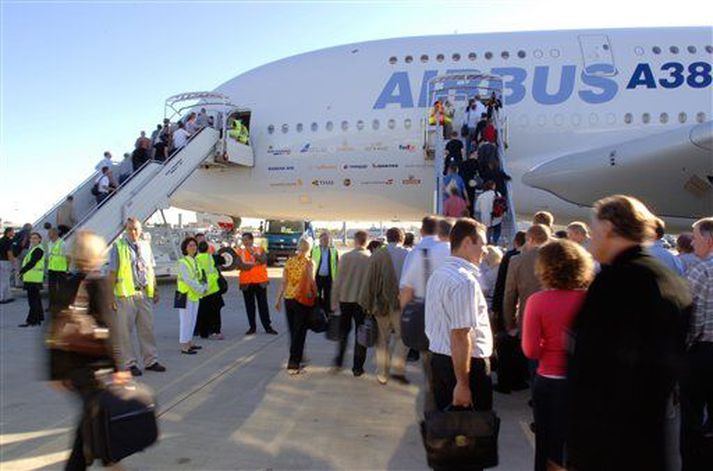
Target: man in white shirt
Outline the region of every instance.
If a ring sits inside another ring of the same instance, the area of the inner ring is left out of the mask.
[[[495,191],[496,185],[491,179],[484,184],[485,191],[478,197],[476,204],[476,210],[480,215],[480,221],[487,229],[487,243],[493,245],[497,245],[500,237],[501,229],[502,217],[493,217],[493,209],[495,198],[500,195]]]
[[[94,167],[97,171],[101,172],[104,167],[107,167],[111,170],[108,176],[111,184],[118,187],[118,184],[114,178],[113,170],[117,163],[112,160],[112,156],[110,152],[106,151],[103,155],[103,159]]]
[[[101,169],[102,175],[97,178],[95,182],[97,186],[97,193],[96,197],[97,203],[101,203],[105,198],[107,198],[111,190],[110,185],[111,184],[109,176],[110,172],[110,168],[106,166]]]
[[[431,370],[430,385],[437,409],[443,410],[450,405],[458,407],[472,407],[476,410],[490,410],[492,406],[492,388],[489,358],[492,354],[493,342],[486,301],[478,282],[478,265],[482,258],[486,235],[486,228],[475,220],[463,218],[454,225],[450,238],[452,255],[432,274],[428,282],[426,294],[425,317],[426,333],[429,340],[431,356]]]
[[[187,143],[189,136],[190,138],[190,132],[186,131],[185,126],[183,122],[178,122],[178,128],[173,133],[173,144],[175,149],[178,150],[184,147]]]
[[[439,238],[437,234],[439,229],[439,218],[432,216],[427,216],[422,219],[421,234],[421,241],[407,254],[399,284],[400,292],[400,303],[402,308],[414,298],[424,299],[428,274],[424,273],[426,269],[425,256],[428,253],[428,273],[432,273],[450,254],[450,248],[447,235],[444,240]]]

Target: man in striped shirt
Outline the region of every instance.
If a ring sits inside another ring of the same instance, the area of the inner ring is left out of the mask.
[[[489,359],[492,353],[493,342],[486,301],[478,281],[478,265],[481,260],[486,239],[486,227],[472,219],[462,217],[454,226],[450,234],[451,254],[429,278],[426,293],[425,318],[426,333],[430,344],[432,374],[431,379],[431,389],[438,409],[443,410],[449,405],[466,407],[472,406],[477,410],[490,410],[492,406],[492,388]]]
[[[687,276],[693,298],[694,309],[688,334],[688,349],[686,353],[685,371],[681,383],[681,410],[682,414],[681,441],[683,471],[710,469],[709,455],[713,452],[710,442],[703,437],[713,435],[713,352],[713,217],[698,220],[693,227],[693,243],[694,251],[701,261],[690,269]],[[705,419],[706,409],[708,414],[707,423]]]

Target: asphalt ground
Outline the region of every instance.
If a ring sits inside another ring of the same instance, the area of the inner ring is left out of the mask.
[[[428,470],[418,427],[422,375],[419,363],[409,363],[407,373],[411,385],[388,384],[383,387],[376,382],[373,348],[369,350],[365,375],[356,379],[351,372],[351,353],[347,354],[344,370],[336,374],[330,369],[337,345],[320,334],[309,333],[305,347],[309,362],[302,374],[292,377],[285,372],[289,339],[284,313],[272,312],[281,269],[270,269],[269,301],[273,325],[280,335],[270,336],[259,330],[257,336],[243,336],[249,325],[235,274],[228,274],[229,288],[222,313],[224,341],[198,341],[204,348],[195,356],[180,355],[178,340],[178,314],[172,307],[174,283],[161,284],[161,302],[156,308],[154,321],[160,361],[169,370],[164,373],[145,372],[139,379],[157,392],[161,435],[158,444],[121,462],[127,470],[278,470],[285,469],[320,470]],[[0,470],[60,470],[69,453],[80,405],[73,395],[48,388],[42,328],[17,328],[27,314],[26,297],[18,290],[16,302],[0,306]],[[501,470],[527,470],[532,468],[534,439],[529,430],[530,414],[527,391],[506,395],[495,393],[495,408],[502,420],[499,445]]]

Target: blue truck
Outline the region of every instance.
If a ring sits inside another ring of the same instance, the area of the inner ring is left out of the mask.
[[[273,266],[281,259],[285,259],[292,255],[296,252],[299,239],[304,235],[306,235],[314,239],[315,235],[313,226],[311,221],[303,220],[297,221],[268,219],[264,223],[261,231],[268,256],[268,266]]]

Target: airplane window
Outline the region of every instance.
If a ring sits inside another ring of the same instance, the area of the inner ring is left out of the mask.
[[[493,55],[492,52],[486,52],[485,55],[485,59],[488,60],[492,59]]]
[[[296,126],[296,131],[299,133],[303,132],[303,125],[302,123],[298,123]]]
[[[362,131],[364,128],[364,124],[363,120],[358,120],[356,124],[357,129],[360,131]]]
[[[661,48],[657,46],[655,46],[652,48],[652,52],[657,55],[661,53]]]
[[[607,44],[603,44],[603,46],[602,46],[605,51],[608,51],[609,49],[609,45]]]
[[[425,63],[428,62],[429,58],[429,56],[425,54],[422,54],[420,58],[421,62]]]
[[[651,118],[649,113],[644,113],[642,116],[642,122],[645,124],[649,124]]]
[[[519,52],[518,50],[518,57],[521,58],[525,58],[526,56],[526,52],[524,50],[520,50]]]
[[[638,46],[634,49],[635,54],[639,56],[641,56],[644,54],[644,50],[642,47]]]
[[[529,125],[529,116],[527,115],[521,115],[519,119],[519,125],[522,127],[528,127]]]
[[[662,124],[666,124],[668,122],[669,118],[669,117],[667,113],[664,112],[660,114],[660,121]]]
[[[287,124],[283,124],[281,128],[281,130],[283,134],[288,133],[289,129],[289,126]]]
[[[268,128],[268,134],[273,134],[275,130],[274,125],[269,125]]]
[[[398,57],[393,56],[389,58],[389,63],[392,64],[396,64],[398,59],[396,58]]]
[[[438,54],[436,57],[436,60],[439,62],[443,62],[445,58],[446,57],[442,54]]]
[[[537,49],[533,52],[534,57],[540,59],[538,58],[542,58],[543,54],[543,52],[541,50]]]
[[[328,120],[325,127],[327,131],[331,132],[333,129],[333,122],[329,121]]]
[[[468,59],[472,61],[475,61],[477,57],[477,54],[473,52],[472,52],[468,54]]]
[[[706,118],[706,113],[704,112],[698,112],[696,116],[696,120],[698,123],[702,123],[705,122]]]
[[[412,63],[413,59],[413,57],[409,55],[405,57],[405,62],[408,63]]]
[[[678,54],[679,52],[679,48],[676,46],[671,46],[670,49],[669,49],[672,54]]]
[[[560,51],[557,49],[552,49],[550,52],[551,57],[556,58],[558,58],[560,55]]]
[[[630,113],[626,113],[624,117],[624,120],[626,124],[631,124],[633,120],[633,115]]]
[[[317,132],[318,130],[318,123],[314,122],[311,125],[311,131],[313,132]]]
[[[406,120],[405,118],[404,125],[405,129],[410,129],[412,125],[412,120],[408,118]]]
[[[685,112],[681,112],[678,116],[678,121],[681,123],[685,123],[687,120],[687,115]]]
[[[581,123],[582,118],[581,115],[577,114],[573,114],[571,118],[571,121],[574,126],[579,126]]]
[[[611,125],[615,124],[616,122],[616,115],[613,113],[608,113],[606,119],[607,123]]]
[[[542,127],[546,125],[547,119],[545,115],[544,114],[540,114],[537,118],[537,124]]]
[[[697,50],[695,46],[688,46],[687,50],[688,50],[689,53],[694,54],[698,51]]]
[[[342,131],[347,131],[349,127],[348,121],[342,121],[341,126]]]
[[[554,124],[557,126],[562,126],[564,119],[563,115],[559,114],[556,114],[553,120]]]
[[[708,44],[705,48],[708,53],[713,53],[713,46],[709,45]]]
[[[509,53],[508,51],[504,51],[501,53],[501,57],[504,59],[508,59],[509,57]]]
[[[394,119],[389,119],[387,123],[388,128],[392,130],[396,127],[395,126],[396,123]]]
[[[591,113],[589,116],[589,121],[590,125],[594,125],[598,124],[599,120],[599,115],[595,113]]]
[[[379,129],[380,125],[380,123],[378,119],[374,119],[372,122],[372,129],[375,131]]]
[[[452,60],[456,62],[460,61],[461,57],[461,55],[457,53],[454,53],[452,56]]]

